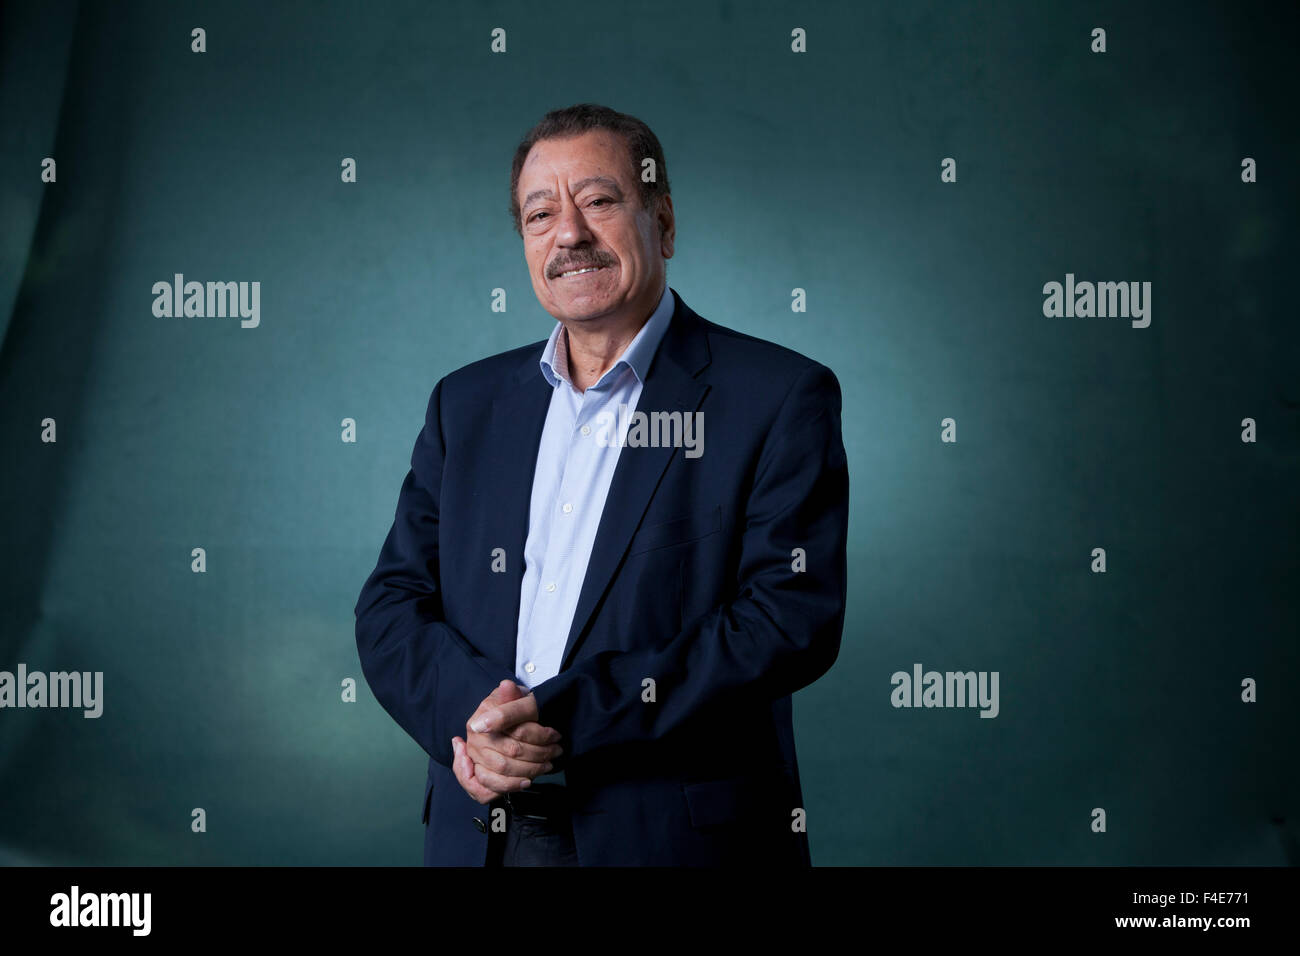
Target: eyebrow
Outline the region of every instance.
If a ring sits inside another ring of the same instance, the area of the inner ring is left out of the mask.
[[[605,176],[593,175],[580,180],[573,184],[572,190],[575,194],[594,184],[603,186],[614,192],[618,199],[623,199],[623,193],[617,181]],[[529,192],[520,210],[525,210],[539,199],[555,199],[555,193],[547,187]]]

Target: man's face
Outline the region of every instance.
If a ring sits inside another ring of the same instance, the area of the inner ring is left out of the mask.
[[[522,168],[518,186],[525,253],[535,293],[544,309],[557,319],[586,320],[648,314],[657,301],[664,282],[664,260],[673,254],[673,218],[670,197],[663,198],[659,211],[642,209],[631,163],[621,137],[603,130],[593,130],[575,137],[540,141],[532,147]],[[595,270],[566,276],[563,272],[594,266]]]

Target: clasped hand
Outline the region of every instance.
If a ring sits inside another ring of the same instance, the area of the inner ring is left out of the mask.
[[[558,744],[560,732],[538,723],[539,714],[533,694],[510,680],[504,680],[481,703],[467,722],[465,738],[453,737],[453,770],[463,789],[478,803],[485,804],[506,793],[525,789],[536,776],[551,772],[554,760],[564,751]]]

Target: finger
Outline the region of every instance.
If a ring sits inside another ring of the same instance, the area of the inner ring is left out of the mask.
[[[458,747],[461,757],[458,778],[471,797],[481,804],[486,804],[507,792],[527,788],[532,781],[527,777],[515,777],[496,774],[478,765],[471,759],[466,742],[454,737],[453,747]]]
[[[466,723],[467,732],[470,728],[469,725],[477,718],[486,712],[501,704],[520,699],[521,695],[518,686],[512,681],[503,679],[479,705]]]
[[[468,731],[476,733],[485,733],[498,727],[501,722],[500,706],[494,706],[473,716],[467,724]]]
[[[497,792],[486,786],[476,777],[474,764],[467,759],[463,757],[463,768],[462,772],[465,778],[465,788],[467,793],[477,802],[484,805],[488,804],[500,796]]]
[[[523,778],[532,779],[543,774],[550,773],[553,769],[553,763],[549,761],[533,762],[516,760],[503,757],[495,751],[485,751],[482,760],[474,759],[475,772],[481,780],[485,770],[504,778]]]
[[[484,754],[490,752],[497,754],[500,758],[538,764],[553,760],[563,751],[558,745],[528,743],[505,734],[476,734],[471,732],[466,739],[471,755],[476,763],[485,763]],[[489,763],[490,768],[503,773],[503,768],[494,763]]]
[[[536,767],[559,757],[563,750],[557,747],[535,747],[531,744],[526,745],[529,749],[521,750],[525,745],[498,734],[471,734],[465,744],[474,763],[484,763],[499,774],[509,774],[513,777],[523,777],[523,774],[510,774],[510,765],[516,762],[520,771],[526,766]]]
[[[487,787],[499,794],[518,791],[531,786],[531,778],[501,775],[481,765],[476,764],[474,768],[475,779],[482,785]]]
[[[453,737],[452,742],[454,757],[452,767],[455,776],[458,782],[472,798],[479,799],[475,791],[475,785],[472,779],[472,764],[467,761],[463,741],[457,737]]]
[[[471,797],[475,797],[468,770],[465,763],[464,751],[458,743],[457,738],[453,738],[453,751],[454,755],[452,767],[456,780]]]
[[[516,757],[508,757],[497,750],[467,742],[465,752],[474,765],[474,774],[479,775],[485,770],[489,770],[501,777],[524,777],[531,779],[542,774],[548,774],[555,769],[555,758],[543,755],[539,760],[522,760]],[[472,734],[473,739],[482,740],[483,734]]]
[[[527,697],[501,704],[486,711],[476,719],[471,719],[469,726],[471,731],[482,733],[494,731],[501,732],[534,717],[535,704]]]
[[[544,745],[556,744],[562,739],[562,735],[556,730],[542,725],[535,721],[525,721],[510,728],[502,733],[507,736],[525,743]]]
[[[499,796],[475,778],[473,771],[473,764],[468,758],[465,749],[465,743],[458,737],[453,737],[453,752],[454,750],[453,771],[457,780],[470,797],[480,804],[485,804]]]
[[[481,745],[469,752],[476,766],[476,773],[480,773],[485,768],[499,775],[507,777],[522,777],[533,778],[541,774],[551,772],[553,765],[551,760],[544,753],[536,759],[509,756],[494,747],[490,741],[485,746]],[[485,735],[473,735],[481,738]]]
[[[518,699],[517,686],[511,681],[503,679],[480,703],[472,715],[471,719],[500,704]]]
[[[515,700],[527,695],[527,690],[521,690],[517,684],[513,681],[508,679],[503,679],[493,691],[489,698],[497,702],[503,703]]]

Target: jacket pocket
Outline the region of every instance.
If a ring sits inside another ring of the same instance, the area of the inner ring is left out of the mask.
[[[434,779],[431,774],[427,780],[423,804],[422,823],[427,825],[429,817],[432,791],[434,786]]]
[[[630,544],[628,554],[632,555],[699,539],[721,530],[721,506],[715,506],[710,510],[684,515],[643,527],[636,533]]]
[[[738,777],[684,783],[682,787],[692,825],[696,828],[740,823],[748,821],[767,821],[788,820],[788,815],[794,808],[794,783],[790,771],[783,766],[781,768]]]

